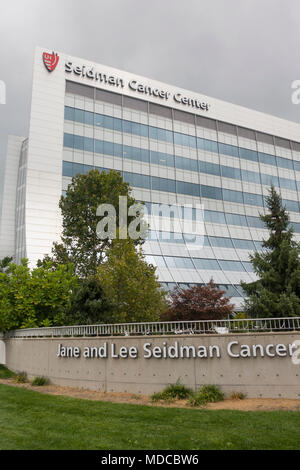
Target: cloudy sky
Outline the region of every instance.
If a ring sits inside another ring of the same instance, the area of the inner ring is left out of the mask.
[[[300,106],[291,103],[291,83],[300,77],[300,30],[299,26],[300,10],[300,0],[78,0],[0,0],[0,80],[5,81],[7,88],[7,105],[0,104],[0,159],[2,171],[8,133],[26,136],[28,131],[32,74],[33,51],[36,45],[52,50],[64,51],[69,54],[105,64],[268,113],[299,122],[300,118]]]

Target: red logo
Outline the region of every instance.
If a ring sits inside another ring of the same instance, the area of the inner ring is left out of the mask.
[[[48,71],[51,72],[55,69],[59,61],[59,57],[58,54],[53,52],[54,53],[50,54],[45,52],[43,54],[43,58],[44,64]]]

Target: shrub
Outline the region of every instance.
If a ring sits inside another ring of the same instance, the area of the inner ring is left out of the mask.
[[[217,386],[213,385],[205,385],[189,400],[189,404],[193,406],[202,406],[208,403],[223,401],[225,397],[224,393]]]
[[[229,399],[236,400],[242,400],[246,398],[246,394],[245,394],[242,392],[233,392],[229,395]]]
[[[2,365],[0,365],[0,379],[7,379],[12,378],[16,375],[15,374],[4,366]]]
[[[220,290],[214,283],[212,278],[209,283],[203,286],[199,284],[186,289],[179,287],[175,288],[170,295],[170,300],[171,302],[169,310],[162,315],[161,319],[164,321],[175,321],[179,320],[183,321],[206,320],[221,320],[227,318],[233,311],[234,305],[230,303],[230,299],[224,296],[225,291]]]
[[[14,381],[17,383],[24,383],[28,382],[27,373],[23,371],[18,373],[14,376]]]
[[[33,378],[32,385],[35,386],[41,386],[48,385],[49,383],[49,379],[43,376]]]
[[[189,398],[193,395],[193,391],[184,385],[180,383],[179,379],[175,384],[171,384],[166,387],[162,392],[155,393],[151,396],[152,402],[156,402],[160,400],[171,401],[176,399],[180,400],[184,399]]]

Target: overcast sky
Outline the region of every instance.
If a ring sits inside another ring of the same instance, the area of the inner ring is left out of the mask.
[[[300,0],[101,0],[0,0],[0,79],[7,84],[7,105],[0,104],[0,162],[5,158],[7,133],[26,136],[28,132],[32,75],[33,52],[36,45],[52,50],[56,50],[142,75],[184,88],[299,122],[300,118],[300,107],[291,103],[291,82],[300,78],[300,30],[299,26]]]

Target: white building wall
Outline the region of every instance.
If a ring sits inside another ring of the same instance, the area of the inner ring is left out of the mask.
[[[0,219],[0,260],[6,256],[15,256],[15,239],[16,233],[15,220],[16,198],[16,194],[18,175],[19,162],[20,158],[22,144],[24,140],[24,137],[9,135],[8,138],[7,151],[4,174],[4,180],[2,209],[2,213]]]
[[[65,84],[64,75],[59,69],[51,74],[46,69],[42,60],[42,50],[36,48],[34,64],[33,82],[28,150],[26,194],[26,204],[25,208],[26,218],[26,234],[27,256],[32,267],[36,264],[37,260],[42,258],[45,254],[50,253],[53,242],[60,240],[61,222],[60,210],[58,205],[62,190],[62,156],[64,109]],[[63,67],[63,60],[58,66]]]

